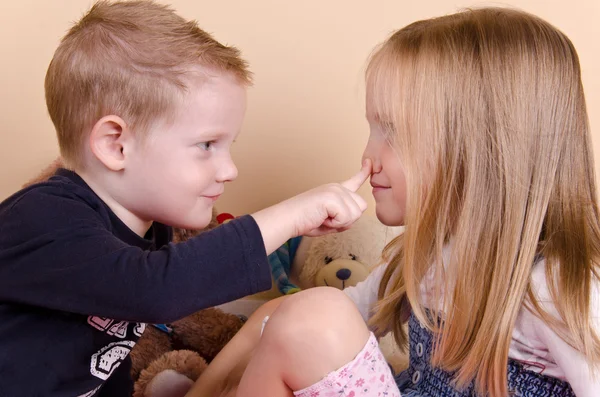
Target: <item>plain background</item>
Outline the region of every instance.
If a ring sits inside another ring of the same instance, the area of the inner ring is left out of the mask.
[[[489,3],[449,0],[394,1],[388,0],[170,0],[170,4],[184,17],[198,20],[201,27],[213,34],[217,40],[240,48],[255,74],[255,85],[249,92],[249,104],[243,132],[234,147],[233,154],[240,171],[239,179],[228,186],[225,194],[217,204],[218,209],[239,215],[251,212],[322,183],[343,180],[358,170],[362,151],[368,136],[367,124],[364,118],[364,99],[363,74],[366,60],[373,47],[395,30],[415,20],[448,14],[466,7],[488,5],[509,5],[537,14],[565,32],[575,44],[580,56],[596,157],[600,149],[600,0],[517,0]],[[9,195],[58,155],[54,131],[45,107],[43,85],[46,69],[60,39],[68,29],[92,4],[92,0],[0,0],[0,48],[3,56],[0,65],[0,105],[2,128],[0,135],[0,160],[3,171],[0,177],[0,201]],[[360,191],[372,203],[367,186]]]

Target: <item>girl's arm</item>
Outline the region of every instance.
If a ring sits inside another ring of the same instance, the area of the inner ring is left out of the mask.
[[[543,324],[539,328],[537,333],[541,340],[545,342],[549,352],[558,366],[564,371],[565,379],[570,385],[577,397],[597,397],[600,393],[600,373],[594,374],[597,376],[592,376],[591,368],[584,355],[570,346],[563,340],[551,329],[547,325]]]

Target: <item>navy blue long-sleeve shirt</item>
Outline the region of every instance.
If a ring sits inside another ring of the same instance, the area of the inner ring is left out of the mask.
[[[251,216],[240,218],[179,244],[171,244],[172,228],[155,222],[144,239],[130,230],[87,185],[77,174],[61,169],[49,181],[23,189],[0,204],[0,397],[33,396],[106,396],[117,397],[130,395],[132,383],[128,373],[130,365],[128,354],[148,323],[168,323],[196,311],[271,288],[271,274],[260,230]]]

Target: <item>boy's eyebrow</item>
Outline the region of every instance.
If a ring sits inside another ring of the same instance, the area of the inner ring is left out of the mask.
[[[216,130],[203,131],[199,130],[201,131],[196,131],[195,135],[201,139],[216,139],[221,137],[226,134],[222,131]]]
[[[205,141],[213,141],[228,137],[232,135],[224,131],[218,131],[216,130],[214,131],[198,132],[195,139]],[[238,134],[234,134],[233,136],[234,142],[236,138],[237,139]]]

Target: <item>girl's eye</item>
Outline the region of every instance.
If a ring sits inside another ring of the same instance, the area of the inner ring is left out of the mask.
[[[211,150],[209,149],[213,146],[213,142],[211,141],[207,142],[203,142],[198,144],[197,146],[206,151]]]

